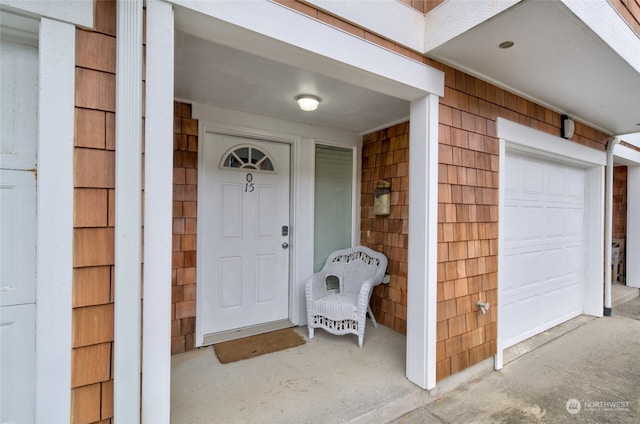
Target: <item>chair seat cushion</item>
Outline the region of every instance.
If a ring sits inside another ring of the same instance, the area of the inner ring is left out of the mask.
[[[357,315],[357,306],[358,294],[346,294],[334,293],[319,299],[314,303],[314,315],[321,315],[333,320],[352,319],[356,319]]]

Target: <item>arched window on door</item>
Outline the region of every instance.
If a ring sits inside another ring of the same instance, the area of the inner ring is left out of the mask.
[[[251,145],[239,145],[233,147],[224,155],[220,166],[221,168],[240,169],[246,170],[247,169],[270,172],[276,172],[274,163],[268,154],[258,147]]]

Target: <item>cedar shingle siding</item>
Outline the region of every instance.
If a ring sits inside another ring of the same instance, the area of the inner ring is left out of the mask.
[[[191,118],[191,105],[175,102],[174,107],[174,157],[173,182],[174,188],[173,201],[172,304],[171,350],[174,354],[195,349],[196,287],[196,247],[197,207],[197,174],[198,122]]]
[[[114,338],[113,270],[114,260],[114,222],[113,215],[115,180],[115,66],[116,60],[115,37],[115,1],[97,1],[96,6],[96,31],[76,30],[76,64],[74,180],[74,210],[72,328],[71,423],[110,422],[113,415],[112,347]]]

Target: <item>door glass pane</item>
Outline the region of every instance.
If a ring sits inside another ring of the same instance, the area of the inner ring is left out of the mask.
[[[316,145],[315,159],[314,246],[314,268],[316,272],[320,270],[329,254],[336,250],[351,247],[352,225],[353,159],[353,150]]]

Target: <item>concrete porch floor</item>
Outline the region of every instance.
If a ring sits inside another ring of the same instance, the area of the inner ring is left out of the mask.
[[[363,349],[358,348],[356,335],[334,336],[317,329],[313,339],[308,341],[306,327],[294,328],[297,332],[305,337],[306,343],[301,346],[229,364],[220,364],[211,346],[172,357],[171,396],[171,422],[179,424],[214,423],[354,423],[389,422],[424,404],[429,394],[405,378],[406,336],[380,325],[375,329],[368,320]]]
[[[363,349],[358,349],[356,335],[334,336],[317,329],[315,338],[308,341],[306,326],[293,329],[305,337],[306,343],[301,346],[229,364],[220,364],[211,346],[172,357],[171,396],[171,422],[176,424],[219,423],[308,423],[385,423],[392,422],[410,411],[432,402],[444,393],[437,390],[430,394],[407,380],[405,376],[406,336],[380,325],[375,329],[368,320]],[[594,320],[588,316],[579,316],[546,332],[527,340],[505,351],[505,365]],[[612,287],[612,305],[616,307],[640,295],[640,290],[615,283]],[[486,374],[491,373],[491,367],[485,367],[479,373]]]
[[[612,307],[616,307],[633,299],[640,296],[640,288],[630,287],[620,283],[614,282],[611,286],[611,293]]]

